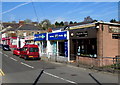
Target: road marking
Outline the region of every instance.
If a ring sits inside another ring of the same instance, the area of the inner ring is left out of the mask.
[[[73,84],[78,84],[76,82],[69,80],[63,78],[50,73],[44,71],[44,73],[53,77],[66,81]]]
[[[4,56],[8,57],[8,55],[4,54]]]
[[[15,61],[19,61],[11,57],[9,58]]]
[[[28,67],[33,68],[34,68],[34,67],[22,62],[20,63]]]
[[[3,54],[1,51],[0,53]]]
[[[4,76],[5,75],[3,71],[0,69],[0,76]]]

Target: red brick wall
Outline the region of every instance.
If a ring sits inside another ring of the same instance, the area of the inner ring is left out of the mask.
[[[113,59],[116,55],[120,55],[120,52],[118,48],[120,48],[120,44],[119,46],[120,42],[120,39],[118,42],[118,39],[112,39],[112,33],[109,32],[109,24],[99,24],[99,27],[97,33],[97,58],[82,57],[78,57],[77,60],[78,61],[83,64],[92,65],[99,66],[103,66],[110,65],[114,63],[113,60]]]
[[[103,58],[103,59],[100,63],[100,65],[108,65],[113,64],[113,59],[109,58],[104,58],[104,57],[114,57],[119,54],[118,51],[118,45],[119,47],[118,43],[118,39],[112,39],[112,33],[109,32],[109,25],[101,24],[100,23],[97,35],[97,55],[101,57],[103,57]],[[103,25],[103,29],[102,31],[102,27]]]
[[[78,62],[78,63],[83,64],[89,65],[92,66],[99,66],[99,59],[95,58],[83,57],[78,57],[76,58]]]
[[[114,56],[118,55],[118,39],[112,39],[112,33],[109,33],[109,29],[108,25],[104,25],[103,38],[103,56],[106,57],[116,57]]]

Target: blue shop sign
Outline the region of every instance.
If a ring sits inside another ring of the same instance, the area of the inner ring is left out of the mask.
[[[48,40],[67,40],[67,31],[62,32],[52,33],[48,34]]]
[[[34,37],[34,41],[37,41],[46,40],[46,33],[42,33],[40,34],[35,34]]]
[[[68,41],[65,41],[64,44],[65,56],[66,57],[68,57]]]

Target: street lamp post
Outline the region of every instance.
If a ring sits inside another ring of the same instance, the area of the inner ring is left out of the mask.
[[[20,37],[18,37],[18,46],[20,49],[21,46]]]

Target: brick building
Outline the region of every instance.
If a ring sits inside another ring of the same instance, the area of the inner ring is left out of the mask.
[[[119,55],[120,55],[120,50],[119,52],[120,47],[119,43],[120,45],[120,24],[114,23],[104,23],[100,22],[102,23],[97,23],[96,26],[98,27],[97,36],[97,56],[103,57],[103,60],[104,62],[100,64],[101,66],[101,64],[104,65],[108,65],[113,63],[112,58],[114,58]],[[109,58],[104,58],[107,57],[111,57],[111,59]]]
[[[80,62],[81,63],[91,65],[100,66],[109,65],[113,64],[113,59],[118,55],[120,55],[119,49],[120,47],[119,45],[120,41],[120,24],[114,23],[97,22],[97,23],[86,24],[84,25],[77,26],[71,27],[69,31],[70,33],[70,60],[76,60]]]

